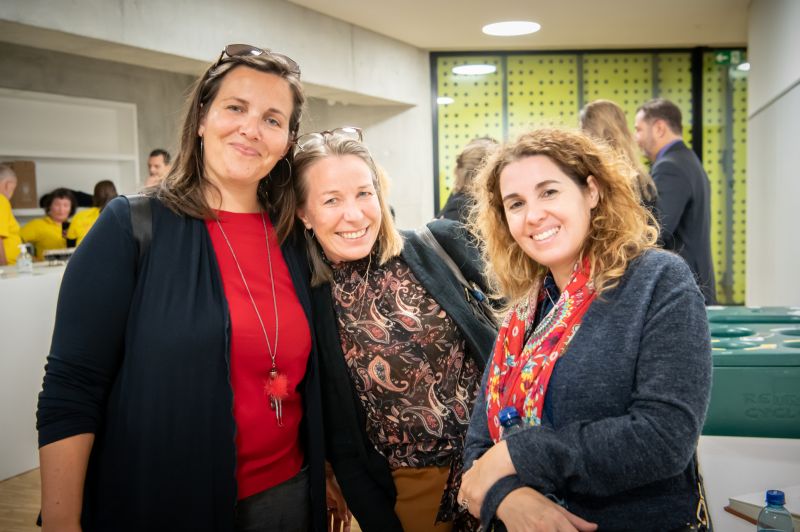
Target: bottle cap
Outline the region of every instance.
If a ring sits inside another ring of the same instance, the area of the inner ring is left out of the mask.
[[[520,415],[515,406],[509,406],[500,410],[497,416],[499,421],[502,426],[508,426],[519,420],[521,416]]]
[[[781,506],[785,504],[785,495],[783,491],[777,490],[766,490],[766,501],[768,505],[781,505]]]

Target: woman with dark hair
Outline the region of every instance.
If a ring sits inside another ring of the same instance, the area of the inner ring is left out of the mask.
[[[417,232],[396,230],[388,205],[385,177],[374,162],[356,127],[305,135],[298,140],[295,157],[297,215],[306,230],[308,252],[312,266],[313,304],[320,354],[327,455],[347,504],[365,532],[470,530],[477,522],[459,508],[455,498],[460,480],[463,443],[481,373],[497,329],[478,317],[465,296],[465,289],[431,245]],[[480,259],[463,226],[450,220],[435,220],[428,225],[426,235],[440,243],[470,282],[481,283]],[[343,509],[333,502],[341,517]]]
[[[468,219],[469,210],[472,205],[470,198],[470,188],[474,178],[490,153],[497,147],[497,141],[488,137],[481,137],[473,140],[467,144],[458,156],[456,161],[455,180],[450,196],[439,214],[439,218],[444,218],[466,223]]]
[[[63,188],[57,188],[42,198],[42,206],[45,210],[46,216],[32,220],[22,227],[20,234],[23,241],[33,244],[36,251],[35,256],[37,260],[43,260],[45,251],[52,249],[63,249],[67,247],[66,235],[69,217],[75,214],[76,206],[76,200],[74,195],[70,190]]]
[[[67,240],[74,241],[76,245],[80,244],[94,224],[97,220],[101,212],[111,200],[119,195],[113,182],[108,180],[102,180],[95,184],[92,200],[92,207],[78,212],[73,218],[67,231],[66,236]]]
[[[694,455],[709,400],[711,380],[711,350],[704,300],[686,263],[679,256],[656,249],[657,227],[629,183],[628,164],[607,147],[578,132],[545,129],[528,133],[494,153],[476,180],[475,228],[483,239],[488,275],[509,306],[484,376],[467,437],[464,476],[458,501],[487,526],[496,519],[495,529],[580,531],[603,530],[676,531],[698,530],[706,517]],[[503,422],[518,417],[520,426],[506,433]]]
[[[45,530],[173,530],[216,531],[325,530],[324,468],[318,372],[310,325],[309,271],[301,241],[293,236],[294,212],[290,149],[298,131],[305,99],[298,65],[288,57],[248,45],[229,45],[195,84],[187,106],[178,160],[165,180],[136,201],[123,197],[110,201],[67,267],[61,289],[53,339],[37,414],[41,458],[43,526]],[[132,225],[145,206],[149,223]]]

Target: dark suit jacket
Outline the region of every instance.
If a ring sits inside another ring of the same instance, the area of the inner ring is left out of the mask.
[[[657,211],[661,229],[660,238],[665,249],[673,250],[686,260],[704,296],[707,305],[716,303],[716,291],[710,241],[710,186],[708,177],[695,153],[681,141],[668,148],[652,167],[652,175],[658,190]]]

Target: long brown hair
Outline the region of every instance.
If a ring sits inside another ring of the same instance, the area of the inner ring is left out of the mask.
[[[268,53],[263,55],[227,56],[215,66],[210,67],[195,83],[187,99],[179,152],[170,172],[162,182],[146,192],[153,194],[176,213],[200,219],[215,218],[213,210],[206,200],[205,188],[213,185],[205,175],[202,155],[201,140],[198,134],[200,123],[214,100],[225,76],[238,67],[245,67],[278,76],[288,83],[293,99],[293,107],[289,122],[289,140],[293,141],[298,132],[305,102],[305,96],[298,74],[281,58]],[[291,181],[292,149],[259,182],[257,193],[259,204],[272,215],[279,241],[283,242],[290,233],[294,223],[295,200]]]
[[[375,163],[367,147],[359,141],[334,135],[325,135],[320,138],[303,145],[303,149],[295,155],[294,166],[296,177],[294,181],[295,195],[298,201],[298,207],[304,206],[307,200],[307,173],[314,163],[329,157],[341,157],[347,155],[353,155],[364,161],[371,173],[381,213],[381,222],[375,246],[378,250],[378,260],[381,265],[402,252],[403,240],[395,225],[388,202],[388,178],[382,168]],[[310,232],[305,231],[306,241],[312,273],[311,286],[317,286],[332,281],[332,271],[323,257],[322,250]]]
[[[626,158],[636,172],[634,185],[644,202],[654,202],[657,195],[656,185],[642,162],[635,139],[629,127],[623,110],[614,102],[600,99],[591,102],[582,108],[579,115],[580,126],[582,130],[597,139],[603,141]]]
[[[505,216],[500,187],[500,177],[504,169],[511,163],[530,156],[543,155],[549,158],[583,190],[587,187],[588,177],[593,175],[598,188],[599,200],[591,215],[589,231],[581,254],[590,258],[591,276],[598,294],[615,287],[631,261],[645,250],[655,246],[658,230],[654,217],[644,208],[629,182],[629,164],[606,145],[596,142],[584,133],[557,129],[539,129],[521,136],[515,142],[507,144],[494,153],[476,178],[474,190],[476,205],[472,210],[470,219],[472,228],[482,241],[482,251],[486,266],[486,272],[495,296],[506,299],[509,304],[521,303],[549,270],[526,255],[511,235]]]

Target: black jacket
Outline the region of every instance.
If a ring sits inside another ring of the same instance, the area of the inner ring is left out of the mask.
[[[707,305],[714,304],[716,300],[716,291],[710,240],[710,187],[709,180],[697,155],[682,142],[678,142],[668,148],[652,167],[652,175],[658,189],[657,211],[661,228],[661,240],[665,249],[675,251],[688,263],[703,294]]]
[[[327,458],[331,463],[348,505],[364,532],[403,532],[394,510],[396,491],[388,462],[372,445],[366,433],[366,415],[354,389],[345,363],[329,283],[312,289],[313,310],[320,358]],[[427,291],[442,307],[453,320],[465,338],[466,352],[483,370],[496,336],[496,331],[475,318],[466,300],[461,286],[438,256],[412,232],[403,232],[405,243],[401,256]],[[477,249],[467,244],[467,237],[462,225],[450,220],[436,220],[428,225],[437,240],[460,267],[465,278],[483,285],[480,269],[481,263]]]
[[[178,216],[156,200],[151,200],[153,229],[149,250],[139,263],[127,199],[121,197],[110,202],[69,263],[61,285],[53,339],[37,413],[40,447],[83,432],[96,434],[84,487],[83,531],[233,531],[237,497],[235,431],[230,380],[230,317],[214,249],[203,220]],[[325,531],[324,455],[316,346],[312,344],[303,390],[304,414],[301,436],[309,469],[314,528]],[[285,243],[282,250],[300,302],[310,319],[309,271],[301,243]]]

